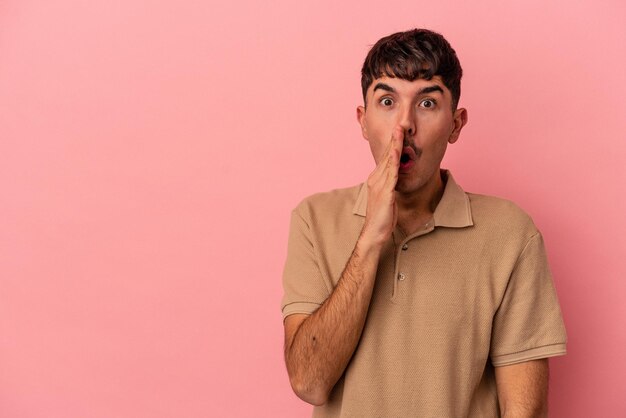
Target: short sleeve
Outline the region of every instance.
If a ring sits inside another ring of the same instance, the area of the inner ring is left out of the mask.
[[[281,302],[283,319],[292,314],[299,313],[311,314],[324,302],[329,295],[329,291],[326,286],[320,271],[315,251],[311,228],[300,214],[297,207],[293,212],[292,210],[289,234],[287,256],[283,274],[283,284],[284,294]]]
[[[547,260],[543,239],[540,232],[531,237],[520,255],[512,272],[503,298],[494,318],[490,353],[491,361],[494,366],[504,366],[531,360],[566,354],[567,337],[555,288]]]

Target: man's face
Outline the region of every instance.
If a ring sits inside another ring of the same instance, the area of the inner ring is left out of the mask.
[[[375,161],[379,163],[390,140],[394,127],[399,126],[404,130],[404,141],[397,185],[396,190],[401,193],[412,193],[435,181],[434,175],[439,175],[439,168],[448,144],[456,142],[461,129],[467,121],[467,114],[464,108],[452,111],[452,95],[439,76],[434,76],[431,80],[419,79],[411,81],[383,76],[373,81],[366,94],[367,107],[359,106],[357,110],[357,117],[361,126],[364,138],[368,141]]]

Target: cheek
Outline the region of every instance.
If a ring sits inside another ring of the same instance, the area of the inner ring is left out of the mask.
[[[422,147],[424,152],[424,156],[428,156],[427,158],[434,161],[437,161],[442,159],[446,151],[451,131],[447,124],[429,125],[424,124],[418,134],[418,146]]]
[[[376,163],[377,163],[381,160],[390,140],[392,127],[388,127],[384,121],[379,119],[374,123],[367,123],[367,130],[369,146]]]
[[[433,118],[429,119],[425,118],[417,123],[418,137],[426,143],[436,143],[443,142],[446,144],[453,130],[454,126],[453,121],[448,118]]]
[[[369,142],[371,152],[374,158],[376,164],[378,164],[382,158],[385,148],[384,144],[383,144],[379,141],[373,141],[371,138]]]

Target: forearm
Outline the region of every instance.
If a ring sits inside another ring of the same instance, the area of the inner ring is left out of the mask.
[[[333,292],[318,310],[304,320],[291,340],[285,348],[286,364],[293,388],[299,396],[308,402],[315,404],[325,403],[329,393],[343,373],[353,354],[362,332],[367,314],[374,284],[382,246],[371,244],[361,236]]]
[[[368,193],[365,223],[353,252],[334,290],[318,310],[304,319],[297,317],[285,323],[286,340],[285,349],[285,359],[292,387],[298,396],[307,402],[318,405],[325,403],[330,392],[346,368],[356,348],[364,326],[373,290],[378,264],[383,247],[390,238],[397,223],[398,208],[395,202],[395,187],[397,183],[400,156],[404,134],[402,127],[396,126],[385,152],[368,178],[367,183]]]
[[[546,418],[548,414],[548,393],[549,371],[548,359],[539,359],[507,366],[495,367],[498,397],[503,418]]]
[[[506,408],[502,413],[502,418],[548,418],[547,405],[532,405],[527,406],[515,407]]]

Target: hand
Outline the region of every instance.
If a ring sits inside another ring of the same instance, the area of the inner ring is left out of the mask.
[[[398,210],[395,200],[395,189],[398,179],[398,173],[403,142],[404,132],[400,126],[396,126],[392,132],[391,139],[388,146],[373,172],[369,176],[367,181],[368,193],[367,210],[365,224],[361,233],[361,237],[376,245],[382,245],[388,241],[397,223]]]

